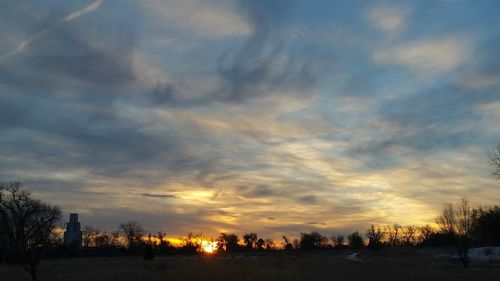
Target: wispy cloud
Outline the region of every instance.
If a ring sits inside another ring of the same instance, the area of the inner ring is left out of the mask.
[[[144,197],[157,198],[177,198],[178,196],[171,194],[164,194],[148,193],[144,193],[140,195]]]
[[[391,6],[378,6],[369,10],[368,14],[368,18],[376,28],[388,33],[392,34],[396,34],[402,31],[406,28],[408,19],[409,12],[399,7]]]
[[[149,231],[166,230],[172,235],[181,235],[194,230],[213,236],[222,231],[241,233],[254,230],[259,236],[276,238],[319,229],[324,235],[363,229],[370,223],[430,223],[443,202],[465,196],[480,204],[495,204],[499,186],[488,174],[486,149],[496,143],[499,134],[498,51],[498,21],[494,2],[455,3],[453,10],[439,4],[411,5],[411,11],[392,6],[340,5],[331,1],[245,0],[200,1],[150,1],[94,2],[76,10],[74,1],[62,7],[51,1],[37,1],[36,5],[15,5],[9,9],[0,9],[1,52],[16,50],[23,55],[0,65],[0,180],[21,179],[42,200],[61,206],[63,210],[81,212],[83,222],[110,230],[125,220],[138,219]],[[36,35],[22,44],[16,43],[27,34]],[[173,47],[185,43],[188,48]]]
[[[63,22],[67,22],[73,20],[86,14],[89,13],[96,11],[101,5],[102,4],[102,0],[97,0],[97,1],[78,11],[72,13],[66,16],[62,21]]]
[[[102,3],[102,0],[98,0],[84,8],[78,11],[72,13],[68,15],[61,20],[59,22],[44,30],[39,32],[25,40],[19,43],[13,50],[2,55],[0,55],[0,64],[6,60],[20,53],[34,41],[47,34],[55,29],[61,24],[65,22],[69,22],[84,15],[95,11],[99,8]]]
[[[190,32],[201,37],[215,38],[233,36],[243,36],[247,35],[251,32],[250,27],[234,8],[234,1],[230,0],[220,1],[216,3],[198,0],[153,0],[151,1],[144,1],[143,5],[152,13],[159,22],[168,23],[169,26],[174,27],[182,31]]]
[[[437,74],[453,70],[467,62],[469,53],[469,42],[461,38],[447,37],[448,38],[429,39],[425,39],[411,42],[407,42],[394,47],[388,47],[374,51],[373,58],[374,62],[380,64],[399,64],[409,68],[413,71],[428,75]]]

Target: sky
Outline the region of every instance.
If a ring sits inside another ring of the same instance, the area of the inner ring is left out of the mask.
[[[431,224],[445,203],[467,198],[474,204],[488,205],[499,203],[500,183],[491,176],[487,153],[500,139],[500,2],[491,0],[421,1],[165,0],[116,0],[56,1],[0,0],[0,181],[21,181],[39,199],[60,206],[65,213],[78,212],[82,223],[111,231],[124,221],[138,220],[148,232],[165,231],[169,237],[201,232],[214,238],[219,232],[256,233],[264,237],[296,236],[301,232],[317,231],[328,235],[366,229],[369,224]]]

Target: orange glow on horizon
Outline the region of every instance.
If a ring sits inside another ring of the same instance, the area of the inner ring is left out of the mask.
[[[198,238],[191,238],[191,242],[195,244],[199,245],[199,251],[203,253],[211,254],[215,252],[217,248],[218,242],[216,241]],[[163,241],[167,241],[171,245],[175,247],[181,247],[186,243],[185,239],[174,238],[170,237],[165,237]],[[160,241],[157,237],[153,236],[151,237],[145,236],[141,239],[144,241],[150,241],[154,243],[159,245]]]

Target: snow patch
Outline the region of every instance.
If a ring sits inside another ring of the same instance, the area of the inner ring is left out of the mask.
[[[348,259],[352,261],[361,262],[362,260],[358,258],[357,259],[357,255],[360,253],[353,253],[349,255],[348,254],[347,259]]]
[[[500,247],[482,247],[478,248],[471,248],[469,251],[469,256],[471,260],[492,261],[500,261]]]

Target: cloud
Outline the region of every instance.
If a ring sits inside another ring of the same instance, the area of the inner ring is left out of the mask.
[[[178,196],[170,194],[164,194],[148,193],[144,193],[140,195],[144,197],[159,198],[178,198]]]
[[[171,236],[200,230],[211,236],[224,231],[240,233],[255,231],[264,237],[278,237],[314,230],[327,234],[363,229],[370,223],[430,223],[443,202],[465,195],[478,203],[493,204],[496,184],[489,176],[484,151],[496,143],[498,134],[498,93],[495,82],[498,72],[497,41],[480,42],[491,49],[476,49],[469,59],[459,57],[470,52],[465,37],[450,36],[442,39],[425,39],[430,26],[424,24],[405,36],[405,42],[383,40],[383,47],[376,40],[409,25],[384,24],[378,33],[358,22],[346,25],[344,18],[359,14],[359,10],[335,9],[339,16],[331,16],[328,3],[319,8],[306,1],[164,1],[120,3],[120,13],[116,13],[117,6],[95,4],[74,14],[72,8],[60,9],[44,2],[26,12],[23,5],[13,5],[9,12],[0,9],[0,33],[7,34],[8,41],[0,41],[0,50],[11,50],[20,39],[8,34],[37,34],[54,23],[53,19],[72,18],[98,10],[100,16],[82,16],[68,24],[62,24],[25,46],[21,55],[0,65],[0,178],[21,180],[33,189],[36,197],[81,214],[82,222],[110,230],[125,220],[136,219],[151,231],[168,230]],[[336,29],[347,35],[357,32],[357,41],[324,41]],[[414,72],[433,74],[452,72],[453,76],[422,83]],[[365,55],[372,42],[377,42],[378,61]],[[180,49],[172,46],[178,40],[193,47]],[[144,5],[156,5],[157,11],[144,11]],[[169,41],[158,47],[151,38]],[[330,72],[323,65],[335,65],[336,72]],[[408,73],[387,65],[408,67]],[[209,14],[196,20],[189,16]],[[170,14],[177,10],[184,18]],[[492,38],[498,32],[488,29]],[[301,34],[287,38],[296,31]]]
[[[47,34],[57,28],[62,23],[71,21],[86,14],[96,11],[100,6],[102,4],[102,0],[97,0],[97,1],[84,8],[80,10],[70,14],[57,23],[46,29],[39,32],[18,44],[15,49],[3,55],[0,55],[0,65],[6,60],[18,54],[28,47],[32,42]]]
[[[303,196],[297,199],[297,202],[307,204],[316,204],[318,201],[316,197],[317,196],[311,195],[306,195],[308,196]]]
[[[378,64],[398,64],[406,67],[415,72],[428,75],[434,75],[443,73],[454,70],[467,62],[468,58],[468,41],[455,37],[447,37],[449,38],[427,39],[404,43],[395,47],[389,47],[382,49],[376,50],[373,55],[374,62]]]
[[[63,22],[67,22],[73,20],[86,14],[89,13],[96,11],[101,5],[103,1],[101,0],[97,0],[86,7],[78,11],[72,13],[66,16],[62,21]]]
[[[221,78],[221,87],[215,91],[215,96],[220,99],[235,102],[240,102],[246,99],[268,95],[273,92],[284,91],[291,93],[297,93],[303,96],[308,96],[311,92],[311,87],[315,85],[321,76],[321,64],[311,58],[297,57],[286,51],[286,41],[276,36],[286,18],[294,5],[288,1],[276,1],[271,4],[266,1],[242,1],[238,2],[242,11],[245,15],[248,22],[252,28],[252,32],[241,48],[233,52],[226,52],[219,58],[217,71]]]
[[[467,77],[460,81],[460,83],[469,88],[474,89],[480,89],[496,87],[500,86],[500,74],[496,73],[491,74],[475,75],[468,77]]]
[[[398,7],[384,6],[378,6],[370,9],[367,16],[374,26],[384,32],[392,34],[396,34],[402,31],[406,28],[407,22],[408,12],[403,9]]]
[[[250,28],[244,20],[232,7],[235,3],[231,1],[216,2],[199,0],[153,0],[144,2],[145,7],[161,22],[165,22],[169,25],[174,26],[182,31],[193,33],[197,36],[213,38],[233,36],[244,36],[250,33]]]

